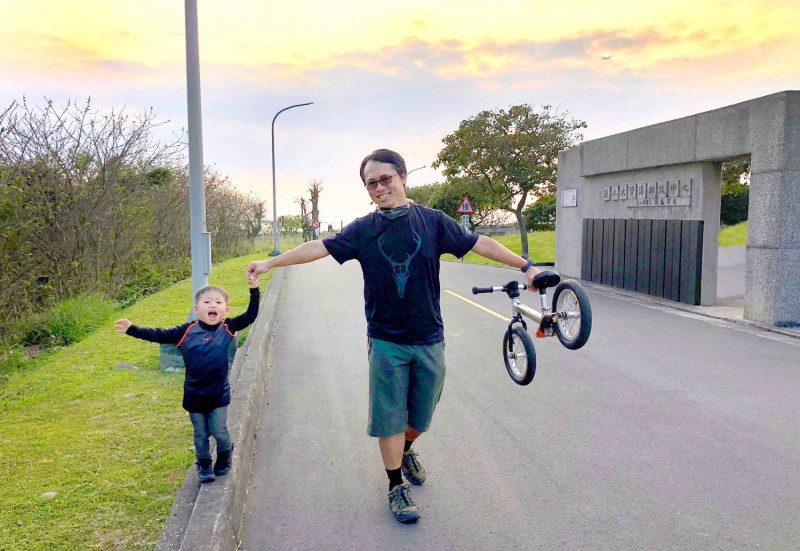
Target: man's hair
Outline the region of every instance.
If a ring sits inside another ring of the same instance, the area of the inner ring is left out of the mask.
[[[360,175],[362,182],[366,183],[364,177],[364,172],[365,166],[369,161],[373,161],[385,163],[392,165],[400,176],[404,179],[407,175],[405,160],[397,153],[391,150],[385,149],[377,149],[365,157],[360,166]]]
[[[222,288],[218,286],[212,285],[207,285],[198,290],[194,298],[194,303],[198,304],[201,297],[205,294],[209,292],[214,291],[219,292],[223,296],[226,306],[229,302],[229,296],[227,292]]]

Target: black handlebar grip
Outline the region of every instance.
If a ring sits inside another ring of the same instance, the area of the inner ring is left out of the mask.
[[[481,288],[477,287],[473,287],[472,289],[472,293],[474,294],[485,293],[490,293],[494,292],[492,287],[487,287]]]

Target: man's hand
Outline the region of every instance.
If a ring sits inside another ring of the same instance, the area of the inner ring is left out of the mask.
[[[541,271],[537,267],[531,266],[525,273],[527,287],[530,292],[535,290],[532,285],[533,278]]]
[[[127,331],[133,324],[131,321],[126,318],[124,318],[116,321],[114,325],[118,333],[125,334]]]
[[[258,286],[259,276],[270,271],[269,260],[263,260],[261,261],[252,261],[246,269],[246,274],[250,288],[254,288]],[[252,285],[255,280],[256,286]]]

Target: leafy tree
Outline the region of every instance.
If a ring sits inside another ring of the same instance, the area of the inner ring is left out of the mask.
[[[722,195],[737,195],[747,190],[749,185],[750,177],[750,163],[746,160],[740,161],[730,161],[722,163],[721,169],[722,189]]]
[[[295,233],[303,230],[304,220],[302,216],[296,215],[291,215],[287,216],[284,216],[282,221],[280,225],[281,232],[285,235],[291,233]]]
[[[748,219],[749,203],[750,160],[735,160],[722,163],[721,170],[722,190],[720,216],[721,223],[725,226],[738,224]]]
[[[480,191],[480,187],[475,181],[465,178],[455,177],[449,179],[443,183],[428,184],[407,189],[407,196],[419,204],[440,210],[459,222],[461,215],[456,212],[464,197],[469,195],[471,203],[475,211],[471,218],[473,225],[478,226],[496,223],[498,219],[496,210]]]
[[[523,212],[527,228],[536,231],[550,231],[555,230],[556,212],[557,198],[556,194],[540,196],[534,203],[526,207]]]
[[[576,131],[587,126],[585,122],[572,119],[545,104],[538,113],[530,104],[511,106],[508,110],[484,111],[460,124],[458,129],[444,138],[445,147],[437,156],[434,167],[443,167],[443,172],[447,178],[460,177],[476,182],[481,190],[472,197],[483,197],[495,209],[514,213],[520,230],[523,255],[528,256],[525,220],[523,210],[529,198],[554,194],[556,183],[557,157],[559,152],[576,144],[583,136]]]

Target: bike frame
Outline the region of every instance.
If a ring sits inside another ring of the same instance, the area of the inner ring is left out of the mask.
[[[546,292],[540,292],[541,304],[541,312],[522,303],[519,297],[512,297],[512,310],[515,314],[519,314],[528,318],[540,325],[545,315],[550,313],[550,308],[547,303],[547,296]],[[505,288],[502,286],[492,286],[493,292],[505,292]],[[520,289],[524,290],[528,288],[526,284],[518,284]]]

